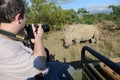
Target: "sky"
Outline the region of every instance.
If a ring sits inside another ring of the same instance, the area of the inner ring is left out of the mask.
[[[70,9],[74,9],[76,11],[80,8],[84,8],[88,11],[92,13],[103,12],[111,12],[112,10],[107,8],[109,7],[107,6],[112,5],[120,5],[120,0],[47,0],[48,4],[50,2],[55,2],[57,6],[61,6],[63,10],[64,9],[65,10]],[[27,0],[28,2],[30,1],[28,0]]]

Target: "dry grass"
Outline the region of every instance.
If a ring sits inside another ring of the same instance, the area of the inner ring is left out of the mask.
[[[55,55],[55,60],[60,60],[58,61],[65,62],[63,61],[69,62],[80,61],[81,59],[81,51],[82,47],[86,45],[91,47],[103,55],[104,55],[109,58],[114,58],[112,57],[120,56],[120,37],[119,39],[120,35],[120,30],[115,30],[112,32],[108,30],[105,30],[100,27],[99,26],[100,34],[100,40],[98,44],[91,44],[87,42],[85,43],[80,44],[78,49],[77,50],[76,45],[72,45],[71,48],[67,49],[63,48],[61,39],[63,35],[63,32],[61,31],[53,32],[49,32],[48,35],[47,39],[44,40],[44,44],[47,49],[48,47],[48,49],[50,53],[50,54]],[[76,78],[75,80],[81,80],[77,78]],[[75,72],[76,76],[78,75]]]
[[[80,51],[78,54],[77,51],[76,52],[75,47],[72,46],[71,48],[67,49],[65,49],[62,45],[62,41],[61,40],[63,33],[59,31],[60,32],[50,32],[48,35],[48,37],[45,41],[44,39],[44,44],[49,50],[50,54],[51,54],[55,55],[55,59],[61,61],[67,60],[66,61],[68,62],[72,60],[72,61],[76,60],[80,60]]]
[[[44,44],[46,48],[47,47],[49,49],[50,53],[51,54],[55,55],[55,57],[57,60],[64,61],[65,58],[67,62],[71,61],[80,60],[80,54],[82,47],[86,45],[92,47],[94,49],[107,57],[112,57],[119,56],[120,54],[120,38],[119,40],[120,35],[117,34],[120,34],[120,31],[109,32],[109,31],[104,30],[100,30],[100,40],[98,44],[91,44],[87,42],[85,43],[80,44],[78,50],[76,46],[77,45],[73,45],[68,49],[63,48],[61,39],[63,35],[63,32],[61,31],[56,32],[52,32],[48,33],[48,35],[47,39],[44,40]]]

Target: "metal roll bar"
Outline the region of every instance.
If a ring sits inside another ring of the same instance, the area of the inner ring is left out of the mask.
[[[84,46],[81,51],[81,64],[83,68],[83,65],[86,59],[85,58],[86,56],[85,51],[87,51],[97,58],[108,66],[112,69],[117,73],[120,75],[120,66],[115,63],[109,59],[102,55],[98,52],[87,46]]]

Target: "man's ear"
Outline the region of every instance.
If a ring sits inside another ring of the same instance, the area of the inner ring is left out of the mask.
[[[18,13],[15,17],[14,21],[20,24],[20,14]]]

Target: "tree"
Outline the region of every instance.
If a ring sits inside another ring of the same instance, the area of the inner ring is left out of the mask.
[[[113,21],[118,25],[118,29],[120,29],[120,5],[111,5],[107,8],[112,8],[113,11],[110,16],[111,16]]]
[[[120,5],[114,6],[116,5],[111,5],[107,8],[112,8],[113,11],[112,14],[117,14],[115,15],[120,16]]]
[[[74,9],[68,9],[70,10],[66,10],[66,15],[68,19],[67,18],[67,23],[70,24],[75,23],[79,23],[80,21],[78,16]]]
[[[77,12],[79,14],[88,14],[90,12],[88,11],[84,8],[79,8]]]
[[[116,5],[111,5],[107,8],[112,8],[113,12],[111,14],[111,18],[112,16],[114,20],[120,20],[120,5],[114,6]]]
[[[68,23],[72,23],[76,22],[75,23],[79,22],[79,20],[78,16],[77,16],[75,11],[73,9],[69,10],[63,10],[60,6],[56,6],[55,3],[48,3],[50,4],[46,3],[46,1],[44,0],[31,0],[32,5],[31,6],[27,6],[28,17],[27,18],[27,24],[34,23],[43,23],[41,24],[45,23],[49,24],[51,28],[51,30],[60,30],[62,29],[64,24]]]
[[[63,10],[62,9],[62,8],[58,6],[55,5],[55,3],[49,3],[49,4],[45,2],[47,1],[43,0],[31,0],[32,5],[29,7],[28,5],[27,11],[28,9],[28,14],[27,21],[28,19],[27,23],[29,24],[30,23],[46,23],[50,25],[51,26],[51,30],[61,30],[62,26],[60,25],[64,25],[67,21],[66,15],[69,15],[65,13],[67,12]]]

